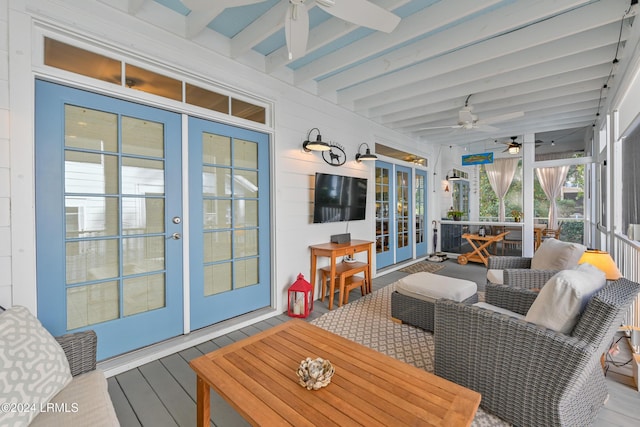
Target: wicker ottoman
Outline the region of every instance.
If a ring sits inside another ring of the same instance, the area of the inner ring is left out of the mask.
[[[478,302],[477,289],[477,283],[470,281],[424,272],[419,272],[405,277],[396,282],[396,289],[391,296],[391,315],[394,321],[413,325],[429,331],[433,331],[434,319],[434,302],[439,299],[444,298],[471,304]]]

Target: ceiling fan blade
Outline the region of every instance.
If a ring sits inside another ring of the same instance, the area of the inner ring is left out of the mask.
[[[496,116],[484,119],[479,120],[477,124],[489,124],[496,123],[513,119],[518,118],[524,116],[524,112],[520,111],[521,112],[514,112]]]
[[[316,5],[326,12],[334,16],[357,25],[389,33],[393,31],[401,20],[401,18],[389,11],[381,7],[366,0],[337,0],[331,1],[323,0],[319,0]]]
[[[215,0],[180,0],[186,7],[192,11],[199,11],[206,10],[211,7]],[[266,0],[226,0],[227,5],[224,7],[228,8],[247,5],[252,4],[264,2]]]
[[[287,11],[285,19],[285,31],[286,43],[288,48],[290,60],[302,57],[306,52],[309,29],[309,20],[307,7],[303,4],[299,4],[291,3]]]
[[[430,127],[420,128],[417,130],[428,130],[447,129],[456,129],[464,127],[461,125],[449,125],[447,126],[440,126]]]
[[[496,127],[478,123],[473,127],[476,129],[483,132],[492,132],[499,131],[499,128]]]

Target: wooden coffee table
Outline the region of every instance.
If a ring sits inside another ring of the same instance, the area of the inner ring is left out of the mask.
[[[304,426],[332,426],[361,425],[382,427],[404,425],[470,426],[481,400],[480,394],[310,324],[302,320],[292,320],[193,360],[189,363],[197,375],[197,426],[208,426],[210,417],[210,388],[212,388],[252,425],[275,426],[283,425]],[[336,370],[332,382],[326,387],[317,391],[307,390],[297,383],[296,369],[305,357],[329,359]]]

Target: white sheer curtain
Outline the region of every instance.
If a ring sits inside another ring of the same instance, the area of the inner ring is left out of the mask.
[[[519,158],[504,158],[500,159],[496,159],[492,164],[486,164],[485,169],[490,184],[493,190],[496,194],[499,200],[499,221],[505,221],[505,207],[504,198],[510,186],[519,162]]]
[[[556,200],[560,194],[570,167],[568,166],[557,166],[559,167],[537,168],[536,171],[537,177],[546,196],[550,203],[548,217],[548,223],[547,227],[550,229],[557,229],[558,224],[557,215],[557,207]]]

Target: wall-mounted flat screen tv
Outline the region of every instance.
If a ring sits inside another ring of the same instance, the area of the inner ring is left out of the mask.
[[[315,178],[314,212],[313,217],[313,223],[322,223],[344,221],[364,220],[366,215],[367,179],[322,173],[316,173]]]

